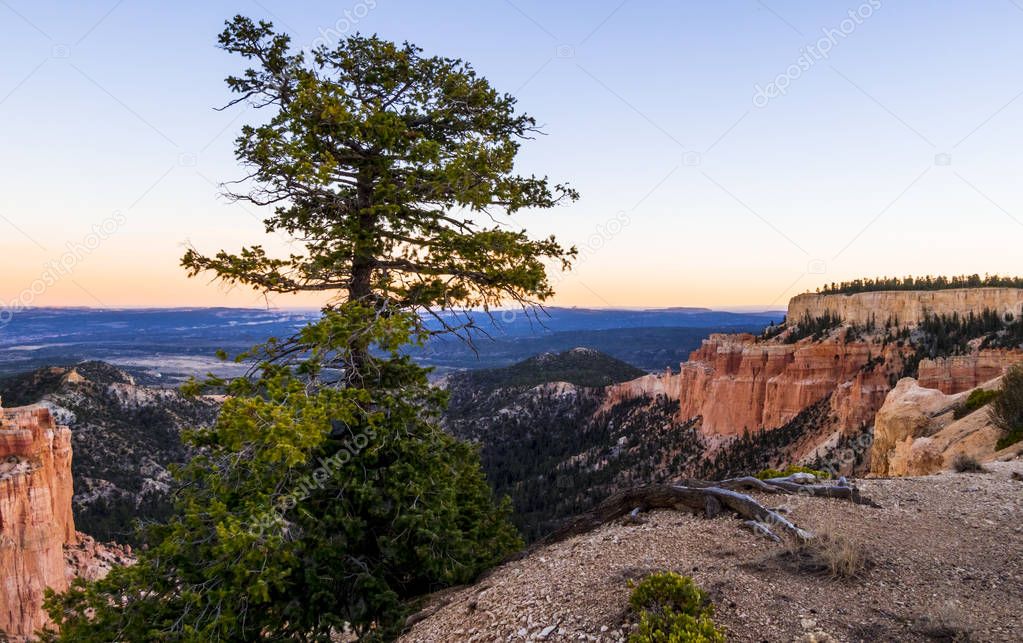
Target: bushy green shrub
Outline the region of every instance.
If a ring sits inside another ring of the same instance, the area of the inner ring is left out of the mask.
[[[630,597],[630,606],[637,611],[667,607],[686,613],[695,614],[712,613],[712,608],[703,591],[689,578],[674,572],[660,572],[649,575],[635,587]]]
[[[1006,448],[1023,440],[1023,427],[1010,432],[998,440],[996,444],[996,450],[1001,450]]]
[[[997,443],[996,448],[1000,450],[1023,440],[1023,365],[1018,364],[1009,369],[1003,378],[1001,395],[991,405],[990,416],[992,423],[1007,433]]]
[[[977,389],[972,392],[962,404],[956,407],[953,414],[955,419],[960,419],[985,406],[995,400],[1001,395],[1001,391],[997,390],[991,390]]]
[[[658,613],[644,612],[641,617],[638,629],[632,633],[629,639],[630,643],[716,643],[726,641],[723,635],[716,627],[710,617],[706,616],[694,617],[690,615],[669,610],[664,610]]]
[[[814,469],[799,465],[790,465],[782,470],[770,468],[762,470],[754,475],[757,479],[764,480],[775,478],[787,477],[796,473],[808,473],[813,475],[820,479],[828,479],[832,475],[826,471]]]
[[[725,641],[724,634],[712,621],[713,607],[702,590],[689,578],[673,572],[660,572],[648,576],[634,588],[629,602],[640,618],[638,628],[630,636],[629,643],[721,643]]]

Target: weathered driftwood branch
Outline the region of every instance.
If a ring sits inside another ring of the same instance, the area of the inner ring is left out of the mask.
[[[633,488],[614,494],[591,511],[569,520],[565,525],[537,543],[538,547],[589,531],[626,515],[632,522],[638,518],[639,513],[656,509],[670,509],[713,517],[727,510],[746,520],[745,524],[755,532],[777,540],[774,529],[787,536],[802,541],[809,540],[813,535],[801,529],[776,511],[766,508],[750,496],[739,492],[743,490],[774,494],[799,494],[817,497],[844,499],[861,504],[877,505],[861,497],[857,489],[847,484],[816,484],[816,478],[803,474],[767,480],[746,477],[717,481],[686,480],[681,484],[656,484]]]
[[[767,482],[751,476],[747,476],[717,481],[711,481],[688,479],[680,481],[680,485],[693,488],[702,488],[717,487],[725,489],[734,490],[758,491],[766,493],[784,493],[784,491],[773,485]]]
[[[763,480],[748,476],[718,481],[684,480],[679,483],[685,486],[695,488],[717,487],[734,490],[742,490],[776,494],[797,494],[809,496],[850,500],[855,503],[873,506],[878,506],[861,495],[856,487],[848,485],[843,477],[835,484],[821,484],[813,474],[797,473],[790,476]]]
[[[743,526],[755,534],[764,536],[775,542],[781,542],[781,538],[776,535],[767,525],[753,520],[743,521]]]
[[[749,496],[730,489],[716,487],[696,488],[675,485],[655,484],[626,490],[613,495],[591,511],[570,520],[565,526],[541,540],[539,544],[547,544],[589,531],[628,514],[638,507],[642,512],[657,509],[671,509],[713,517],[727,509],[744,518],[775,527],[786,534],[800,540],[807,540],[811,535],[800,529],[778,513],[766,508]]]

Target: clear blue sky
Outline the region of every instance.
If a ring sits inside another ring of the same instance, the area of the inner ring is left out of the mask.
[[[186,278],[176,264],[186,242],[208,252],[262,239],[258,214],[219,200],[216,183],[238,177],[231,139],[252,113],[212,110],[229,98],[222,79],[241,64],[214,46],[224,20],[237,13],[272,20],[301,47],[354,30],[417,43],[429,53],[465,58],[545,125],[548,135],[525,146],[521,168],[571,182],[583,193],[580,202],[553,212],[515,218],[538,235],[552,232],[584,249],[577,271],[558,280],[559,303],[596,306],[777,304],[820,283],[863,275],[979,272],[1022,273],[1023,185],[1018,179],[1023,139],[1023,0],[981,0],[974,3],[862,2],[604,0],[551,3],[532,0],[286,2],[278,0],[157,3],[138,0],[70,2],[0,0],[0,123],[3,145],[0,200],[0,299],[42,305],[258,305],[261,298]],[[785,93],[764,100],[773,83],[785,86]],[[277,306],[316,303],[281,299]]]

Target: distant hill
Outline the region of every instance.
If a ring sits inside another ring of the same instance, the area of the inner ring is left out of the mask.
[[[468,386],[480,391],[490,390],[498,388],[523,387],[529,388],[549,382],[566,382],[582,387],[600,387],[636,378],[647,374],[643,370],[592,349],[578,347],[561,353],[543,353],[508,367],[495,369],[483,369],[461,373],[452,377],[460,381],[460,386]]]
[[[529,336],[478,338],[472,348],[454,337],[435,337],[423,348],[409,351],[418,361],[443,373],[453,370],[505,367],[539,353],[557,353],[577,347],[586,347],[608,355],[647,371],[662,371],[668,368],[676,369],[710,334],[720,332],[749,332],[758,334],[764,330],[764,324],[733,327],[653,327],[619,328],[603,330],[583,330],[543,333]]]

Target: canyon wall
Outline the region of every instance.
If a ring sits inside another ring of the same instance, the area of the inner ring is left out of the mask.
[[[999,451],[996,445],[1003,432],[993,425],[988,414],[988,407],[982,407],[960,418],[955,417],[954,411],[968,396],[966,390],[953,394],[947,394],[935,388],[924,387],[914,378],[903,378],[890,393],[876,416],[870,459],[870,473],[879,476],[914,476],[927,475],[951,468],[956,457],[963,455],[981,462],[1015,457],[1023,451],[1023,443],[1011,445]],[[1000,377],[980,384],[981,388],[992,390],[1000,387]]]
[[[702,432],[708,435],[737,436],[747,431],[781,427],[810,405],[831,394],[833,411],[842,426],[857,427],[870,422],[889,389],[889,374],[901,368],[903,355],[894,344],[883,347],[865,342],[846,342],[842,337],[788,344],[759,341],[749,334],[729,335],[714,334],[704,341],[677,373],[651,375],[611,387],[608,398],[610,403],[642,395],[663,395],[680,403],[679,415],[683,419],[702,417]]]
[[[1023,360],[1023,353],[1017,350],[985,349],[972,354],[933,359],[924,359],[919,363],[918,383],[922,388],[936,389],[946,394],[954,394],[974,388],[988,381],[1001,376],[1011,366]]]
[[[839,430],[850,431],[872,425],[895,381],[902,375],[906,359],[916,350],[907,344],[846,338],[846,329],[820,340],[805,339],[788,345],[777,340],[763,340],[749,334],[713,334],[681,365],[678,373],[653,374],[609,387],[605,404],[609,407],[629,398],[660,395],[679,402],[679,420],[702,417],[701,430],[707,436],[733,437],[758,430],[782,427],[803,410],[830,394],[830,414]],[[922,360],[919,365],[919,386],[949,395],[967,391],[1002,375],[1010,365],[1023,361],[1023,351],[994,349],[961,356]]]
[[[64,547],[78,544],[72,515],[71,432],[67,427],[56,425],[47,408],[35,406],[7,410],[0,408],[0,576],[0,629],[14,640],[27,636],[47,622],[41,607],[46,587],[62,590],[68,586]]]
[[[847,323],[866,324],[872,317],[880,324],[884,324],[889,318],[896,319],[902,327],[918,324],[927,314],[950,315],[957,312],[961,317],[971,312],[978,314],[987,309],[994,310],[1003,315],[1010,313],[1017,317],[1023,316],[1023,289],[1007,288],[974,288],[927,291],[886,291],[849,294],[822,294],[806,293],[792,298],[789,302],[787,320],[798,320],[808,313],[812,317],[820,317],[827,311],[838,315]]]

